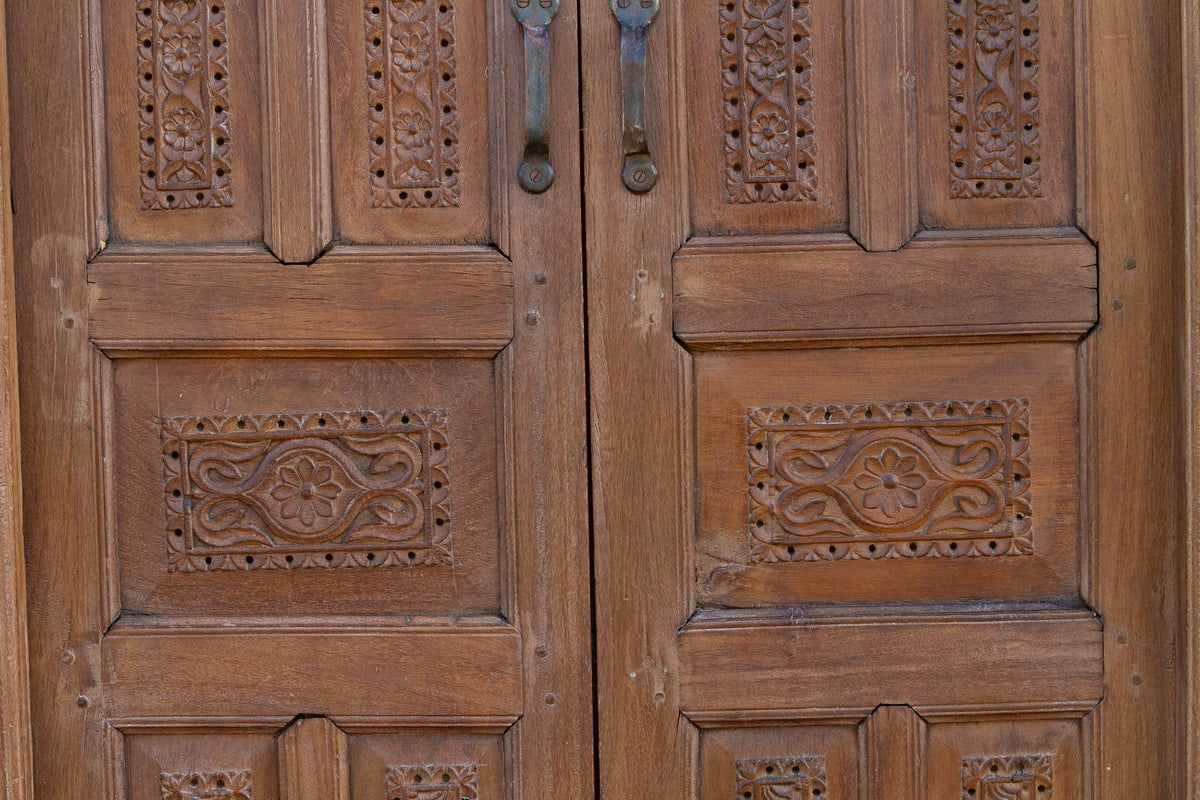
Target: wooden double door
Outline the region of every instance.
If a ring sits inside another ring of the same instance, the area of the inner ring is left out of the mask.
[[[1154,0],[617,0],[7,0],[35,795],[130,800],[479,800],[552,798],[1060,800],[1168,796],[1177,789],[1178,475],[1178,185],[1170,155],[1179,139],[1175,7]]]

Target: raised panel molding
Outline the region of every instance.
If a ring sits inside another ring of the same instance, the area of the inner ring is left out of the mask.
[[[178,417],[161,419],[167,516],[168,570],[180,572],[270,568],[408,566],[448,563],[451,559],[448,419],[444,411],[404,411],[400,412],[333,412],[296,415],[250,415],[231,417]]]
[[[737,776],[736,800],[793,800],[797,798],[822,798],[826,796],[826,783],[825,760],[823,756],[808,755],[793,758],[739,759],[736,764]]]
[[[1052,758],[1049,754],[1030,756],[1000,756],[964,758],[962,764],[963,800],[1052,800],[1053,781]]]
[[[162,800],[251,800],[251,774],[249,770],[238,771],[161,773],[160,778]]]
[[[454,0],[365,0],[365,14],[367,61],[369,159],[371,207],[378,208],[459,206],[459,179],[454,20]]]
[[[475,800],[478,796],[478,769],[476,765],[423,765],[419,766],[388,766],[386,776],[386,800]]]
[[[1038,0],[948,0],[949,52],[950,180],[952,198],[1029,198],[1041,196],[1040,163],[1040,120],[1038,87],[1039,59]]]
[[[1002,400],[839,405],[748,409],[749,523],[752,562],[832,560],[862,558],[1022,555],[1033,553],[1028,400]]]
[[[226,29],[225,0],[138,0],[136,11],[140,157],[143,211],[205,207],[228,207],[233,205],[229,104],[228,38]]]
[[[813,200],[817,195],[811,49],[812,11],[809,0],[720,0],[720,26],[725,117],[726,199],[728,203],[744,203]]]

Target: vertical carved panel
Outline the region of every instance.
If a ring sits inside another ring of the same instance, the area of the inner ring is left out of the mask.
[[[426,765],[422,766],[388,766],[386,776],[386,800],[476,800],[478,793],[477,767],[473,765]]]
[[[233,206],[230,152],[228,48],[224,0],[138,0],[136,11],[137,26],[140,159],[143,210]]]
[[[753,562],[830,560],[862,558],[1019,555],[1033,553],[1028,400],[998,400],[748,409],[749,523]]]
[[[1051,755],[965,758],[962,765],[963,800],[1052,800],[1053,780]]]
[[[720,23],[725,110],[726,200],[731,203],[743,203],[815,200],[817,183],[813,105],[811,47],[811,9],[809,0],[721,0]]]
[[[369,164],[372,208],[459,206],[459,180],[454,23],[453,0],[365,0],[368,104]]]
[[[168,570],[184,572],[235,569],[379,566],[437,564],[451,561],[447,420],[443,411],[410,411],[225,417],[180,417],[161,420],[167,513]]]
[[[1028,198],[1041,196],[1038,75],[1039,59],[1038,0],[948,0],[949,43],[950,179],[952,198]]]
[[[251,800],[251,775],[249,771],[162,773],[160,776],[162,800]]]
[[[824,798],[826,791],[825,759],[820,756],[803,756],[798,758],[737,760],[737,782],[736,799],[741,800],[794,800],[798,798]]]

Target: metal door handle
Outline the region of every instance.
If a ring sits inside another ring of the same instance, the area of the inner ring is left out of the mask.
[[[646,31],[659,12],[660,0],[610,0],[611,8],[621,26],[621,56],[624,165],[622,171],[622,180],[629,191],[640,194],[650,191],[657,182],[658,172],[649,151],[646,133]]]
[[[554,171],[549,159],[549,114],[550,50],[549,27],[559,8],[559,0],[511,0],[511,11],[523,27],[526,74],[526,141],[522,165],[518,172],[519,184],[528,192],[536,194],[545,192],[553,183]]]

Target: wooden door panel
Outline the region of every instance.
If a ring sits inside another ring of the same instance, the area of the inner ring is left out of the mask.
[[[124,0],[102,6],[105,149],[101,156],[107,172],[110,238],[133,241],[172,243],[260,242],[263,237],[261,109],[255,99],[261,91],[257,7],[228,0],[182,6],[161,0]]]
[[[845,231],[848,225],[846,186],[846,101],[843,17],[841,0],[791,0],[755,10],[733,3],[692,3],[685,7],[687,57],[707,67],[689,74],[688,136],[690,143],[691,217],[696,234]],[[784,75],[783,82],[767,81],[768,76]],[[768,109],[760,119],[756,109]]]
[[[231,800],[277,800],[280,796],[275,736],[268,732],[210,730],[193,732],[165,731],[139,731],[123,736],[114,732],[109,735],[118,766],[112,773],[113,789],[131,800],[212,800],[219,797]]]
[[[1048,0],[1008,0],[998,3],[980,3],[973,0],[917,0],[915,7],[915,70],[921,227],[932,229],[1019,228],[1071,225],[1076,221],[1076,150],[1087,143],[1077,140],[1075,118],[1082,87],[1075,87],[1076,15],[1073,3]]]
[[[484,733],[466,733],[458,735],[431,735],[412,732],[362,732],[353,733],[349,738],[349,764],[351,772],[350,800],[425,800],[429,798],[453,800],[485,800],[490,797],[503,797],[508,777],[505,770],[504,744],[501,736]]]
[[[1061,798],[1090,797],[1094,794],[1096,777],[1092,760],[1085,747],[1091,743],[1091,720],[1044,719],[1040,720],[951,722],[933,721],[928,728],[928,797],[937,800],[968,797],[983,799],[1005,797],[1034,798]]]
[[[698,503],[696,554],[697,601],[701,607],[1049,600],[1079,603],[1082,571],[1079,505],[1080,490],[1077,356],[1072,342],[906,348],[698,353],[695,358]]]
[[[432,242],[490,243],[494,196],[489,161],[489,140],[492,134],[486,49],[474,45],[488,38],[489,11],[486,3],[441,0],[409,15],[399,3],[329,3],[328,25],[332,114],[333,214],[338,241],[365,244]]]
[[[859,742],[854,725],[832,723],[823,725],[707,730],[702,733],[700,747],[702,766],[699,797],[705,800],[800,798],[815,800],[822,798],[859,797]]]

